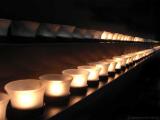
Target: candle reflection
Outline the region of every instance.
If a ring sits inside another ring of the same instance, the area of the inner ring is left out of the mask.
[[[81,100],[86,96],[82,95],[74,95],[76,96],[71,96],[70,98],[69,105],[71,105],[75,104]]]
[[[87,94],[87,96],[91,94],[95,91],[96,91],[97,88],[88,88],[87,91],[86,96]]]
[[[43,114],[45,120],[47,120],[51,118],[66,108],[62,106],[46,106],[46,111],[44,112],[44,116]]]
[[[103,81],[100,81],[99,84],[98,89],[103,87],[105,84]]]
[[[112,82],[114,79],[113,77],[108,77],[108,83]]]

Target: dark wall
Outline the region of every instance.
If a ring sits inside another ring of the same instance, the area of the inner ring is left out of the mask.
[[[158,38],[158,17],[159,15],[158,0],[47,0],[49,1],[43,0],[33,0],[29,1],[25,0],[5,0],[0,2],[0,17],[4,17],[16,19],[28,19],[49,22],[65,24],[71,24],[88,27],[100,29],[104,29],[116,32],[126,33],[132,35],[140,35],[143,37],[154,38]]]

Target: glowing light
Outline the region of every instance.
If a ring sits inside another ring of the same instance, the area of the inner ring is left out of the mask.
[[[87,85],[87,81],[89,73],[89,72],[85,70],[72,69],[68,69],[61,72],[65,75],[69,75],[73,77],[73,79],[71,83],[71,87],[79,88],[84,87],[88,86]]]
[[[30,109],[34,109],[39,108],[43,106],[43,100],[45,88],[43,84],[38,80],[31,79],[27,79],[25,80],[19,80],[11,82],[6,85],[5,86],[5,90],[7,91],[11,98],[11,103],[12,107],[13,107],[17,109],[25,109],[23,110]]]
[[[70,86],[72,79],[72,77],[70,76],[58,74],[44,74],[46,75],[41,75],[39,78],[44,81],[46,87],[45,90],[45,95],[51,97],[66,96],[70,94]]]

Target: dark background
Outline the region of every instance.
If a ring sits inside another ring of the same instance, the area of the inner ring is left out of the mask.
[[[112,32],[116,32],[123,33],[131,35],[136,35],[142,37],[154,39],[159,39],[159,33],[158,28],[159,24],[158,20],[159,14],[159,8],[158,0],[33,0],[29,1],[25,0],[0,0],[0,18],[6,18],[17,19],[34,20],[43,22],[47,22],[63,24],[69,24],[78,26],[103,30],[107,30]]]

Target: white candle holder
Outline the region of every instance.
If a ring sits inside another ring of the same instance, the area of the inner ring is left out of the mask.
[[[96,69],[100,69],[99,76],[100,80],[106,80],[108,75],[108,71],[109,63],[101,61],[97,62],[91,63],[88,64],[93,65],[94,65],[98,68]]]
[[[87,82],[88,77],[89,73],[89,72],[85,70],[71,69],[66,69],[68,70],[64,70],[61,72],[65,75],[68,75],[73,77],[73,79],[71,83],[71,92],[74,93],[85,93],[86,92]]]
[[[6,120],[6,111],[9,100],[9,96],[6,94],[0,92],[0,120]]]
[[[99,74],[100,70],[101,69],[97,70],[96,66],[89,66],[85,65],[87,66],[78,66],[78,69],[81,70],[85,70],[89,72],[87,83],[88,83],[88,86],[97,86],[98,84],[99,78]]]
[[[75,29],[75,26],[65,25],[61,25],[61,26],[58,31],[57,34],[58,37],[67,38],[72,38],[72,35]]]
[[[109,77],[110,76],[114,76],[114,75],[116,71],[115,70],[117,69],[115,69],[117,62],[112,59],[106,59],[105,61],[109,63],[108,72]]]
[[[70,76],[59,74],[44,74],[46,75],[42,75],[38,78],[41,80],[42,80],[45,85],[45,99],[46,97],[45,101],[48,102],[50,102],[51,104],[51,102],[59,104],[63,104],[65,101],[65,100],[67,101],[70,94],[70,87],[72,79],[72,77]]]
[[[44,97],[45,87],[40,80],[32,79],[25,79],[23,80],[18,80],[10,82],[9,83],[5,85],[5,89],[9,95],[10,97],[11,104],[10,111],[9,119],[22,119],[26,118],[27,119],[40,117],[38,116],[41,115],[43,111],[44,105]]]
[[[118,72],[119,73],[122,69],[124,65],[123,59],[120,57],[113,57],[113,60],[118,63],[116,65],[115,67],[117,73]]]
[[[70,86],[72,79],[72,77],[70,76],[58,74],[44,74],[46,75],[42,75],[38,78],[43,81],[46,87],[45,88],[45,95],[51,97],[59,97],[68,96],[70,93]]]

